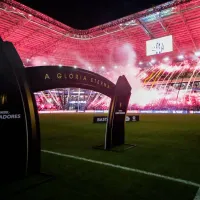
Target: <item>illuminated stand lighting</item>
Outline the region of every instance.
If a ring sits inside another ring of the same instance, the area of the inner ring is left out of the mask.
[[[198,52],[195,52],[195,54],[198,58],[200,55],[200,51],[196,51]]]
[[[150,62],[152,63],[150,64],[155,64],[156,62],[155,58],[154,60],[153,58]]]
[[[183,55],[179,55],[178,58],[179,60],[183,60],[184,58],[184,56]]]
[[[140,61],[139,64],[140,65],[142,65],[144,63]]]
[[[148,64],[151,66],[154,66],[152,65],[156,63],[156,62],[155,58],[154,60],[153,58]]]
[[[76,69],[77,67],[75,64],[74,68]]]
[[[48,99],[48,103],[52,103],[54,101],[51,99],[52,98]]]
[[[81,89],[79,87],[78,92],[78,113],[80,109],[80,101]]]
[[[163,60],[166,62],[169,61],[169,57],[165,57]]]
[[[119,67],[115,66],[113,67],[116,69]]]
[[[105,67],[103,66],[101,68],[102,71],[105,71]],[[104,72],[102,72],[103,74]],[[100,73],[101,73],[101,72]]]
[[[62,67],[62,64],[59,64],[59,67]]]

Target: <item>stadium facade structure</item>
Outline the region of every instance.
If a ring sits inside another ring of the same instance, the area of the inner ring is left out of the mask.
[[[134,93],[134,80],[137,79],[142,83],[142,89],[147,95],[140,98],[147,98],[149,94],[155,94],[154,98],[146,104],[141,105],[133,100],[129,109],[193,109],[198,110],[200,105],[200,98],[199,94],[200,84],[200,65],[199,61],[200,53],[200,0],[184,0],[172,1],[108,23],[86,30],[77,30],[70,27],[13,0],[4,0],[0,2],[0,36],[5,40],[13,42],[22,59],[25,67],[32,67],[42,65],[47,65],[72,66],[94,71],[114,80],[115,74],[128,73],[130,82],[133,82],[133,95]],[[50,109],[76,109],[80,110],[89,109],[107,109],[108,99],[101,94],[91,91],[76,88],[64,88],[49,91],[45,91],[35,94],[39,110]],[[161,54],[154,56],[146,56],[146,41],[169,35],[173,35],[173,51],[168,53]],[[133,66],[133,74],[129,73]]]

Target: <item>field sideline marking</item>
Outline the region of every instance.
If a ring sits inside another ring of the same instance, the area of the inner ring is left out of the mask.
[[[92,163],[102,165],[111,167],[124,170],[126,171],[130,171],[135,172],[141,174],[142,174],[159,178],[172,181],[174,182],[178,182],[184,184],[197,187],[200,188],[200,184],[193,182],[177,178],[167,176],[154,173],[137,169],[133,168],[125,167],[126,166],[117,165],[100,161],[98,161],[81,157],[55,152],[47,150],[41,150],[42,152],[47,153],[58,156],[70,158],[83,161]],[[198,194],[197,192],[197,196],[198,198]],[[200,199],[196,199],[194,200],[198,200]]]
[[[199,188],[195,197],[194,200],[200,200],[200,188]]]

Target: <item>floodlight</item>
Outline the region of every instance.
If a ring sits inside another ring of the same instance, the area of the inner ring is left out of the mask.
[[[178,58],[179,59],[181,60],[185,58],[184,57],[183,55],[179,55]]]
[[[196,51],[198,52],[195,52],[195,55],[199,57],[200,55],[200,51]]]
[[[166,57],[162,60],[166,61],[169,61],[169,57]]]

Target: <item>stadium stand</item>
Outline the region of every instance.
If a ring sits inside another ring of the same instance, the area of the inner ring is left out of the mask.
[[[30,67],[46,65],[72,66],[94,71],[106,77],[115,82],[118,75],[124,74],[128,77],[133,89],[133,94],[130,101],[129,109],[136,110],[167,110],[171,109],[180,110],[199,110],[200,106],[200,15],[200,0],[184,0],[172,1],[114,21],[86,30],[76,30],[24,5],[12,0],[4,0],[0,2],[0,34],[3,39],[13,42],[23,61],[25,67]],[[42,91],[35,94],[38,107],[39,110],[107,110],[110,99],[101,94],[95,92],[77,88],[57,88],[59,89],[48,91]],[[166,36],[172,36],[173,40],[173,51],[147,56],[146,42],[158,38]]]

